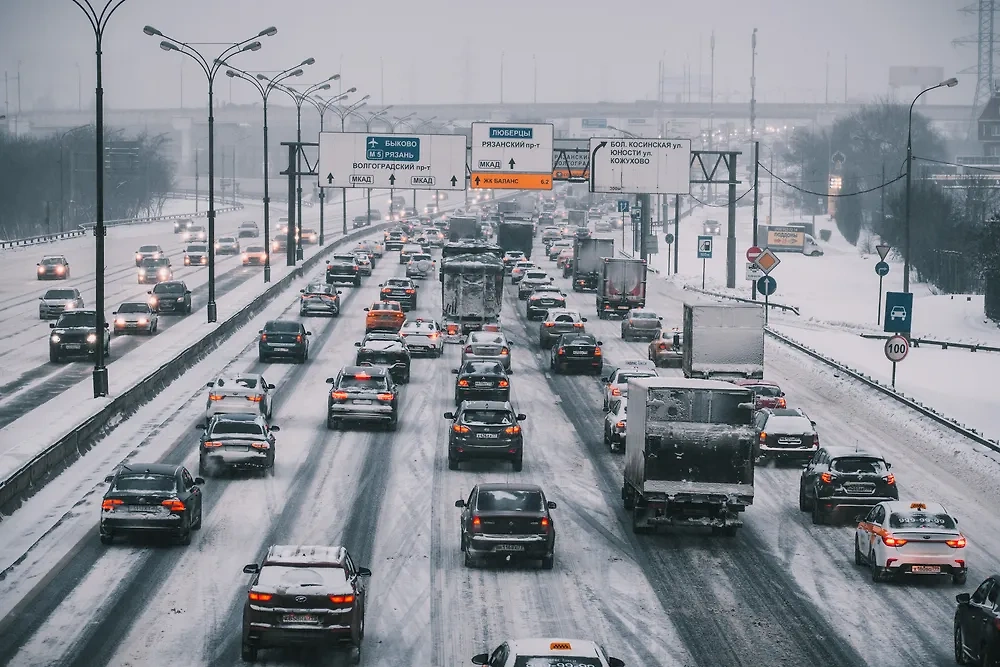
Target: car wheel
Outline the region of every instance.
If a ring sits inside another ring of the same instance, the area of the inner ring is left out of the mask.
[[[328,415],[327,422],[327,430],[338,430],[339,424],[337,419]]]
[[[871,570],[871,577],[873,582],[877,583],[881,582],[885,579],[884,568],[878,567],[874,551],[873,549],[869,555],[869,563]]]
[[[448,464],[449,470],[456,471],[454,470],[459,470],[460,462],[456,459],[450,456],[449,456],[448,460]]]
[[[467,548],[464,553],[464,558],[463,563],[466,568],[472,568],[476,565],[475,559]]]
[[[514,472],[521,472],[523,469],[523,454],[518,454],[517,458],[513,459],[512,463],[512,467]]]
[[[808,503],[808,499],[805,494],[804,488],[800,483],[799,498],[799,511],[809,511],[812,509]]]
[[[241,659],[245,662],[253,663],[257,661],[258,657],[258,648],[252,644],[245,640],[241,643]]]
[[[605,422],[605,427],[603,430],[604,444],[610,446],[612,443],[607,425]]]
[[[107,532],[109,533],[101,532],[100,535],[100,540],[102,544],[106,545],[110,545],[114,542],[114,537],[113,533]]]
[[[738,526],[730,525],[725,526],[712,526],[712,534],[716,536],[727,537],[733,537],[737,534]]]
[[[398,417],[394,417],[387,423],[387,430],[393,432],[397,431],[398,425]]]
[[[962,573],[958,574],[954,574],[952,577],[953,584],[958,585],[964,585],[967,580],[967,573]],[[984,665],[990,665],[990,663],[984,660]]]
[[[812,523],[815,525],[823,525],[827,523],[827,518],[826,513],[822,510],[818,504],[814,504],[812,508]]]
[[[854,543],[854,562],[856,566],[862,566],[864,563],[862,555],[860,550],[858,541],[856,535]]]
[[[49,356],[50,362],[55,363],[59,363],[60,359],[60,358],[57,352],[50,350]]]
[[[178,535],[178,543],[182,546],[187,546],[191,544],[192,538],[191,532],[190,528],[185,530]]]
[[[361,285],[361,280],[360,278],[356,278],[353,283],[355,287],[360,287]]]
[[[969,665],[971,662],[966,653],[965,646],[964,633],[960,624],[956,621],[954,625],[954,655],[956,664],[961,665]]]
[[[201,458],[200,457],[199,462],[198,475],[205,478],[211,478],[215,476],[215,470],[213,466],[209,465],[205,459]]]
[[[408,373],[402,377],[401,382],[403,384],[408,384],[410,381],[410,374]]]
[[[548,554],[541,559],[541,565],[542,569],[547,570],[552,570],[554,566],[554,554]]]
[[[364,606],[362,606],[359,616],[358,622],[352,630],[352,642],[356,648],[360,647],[365,634],[365,613]]]
[[[266,356],[262,354],[259,354],[258,359],[259,363],[266,363],[268,360]]]

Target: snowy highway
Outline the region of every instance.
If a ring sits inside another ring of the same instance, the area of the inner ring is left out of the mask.
[[[852,564],[852,525],[816,526],[797,508],[798,468],[758,468],[755,499],[736,538],[713,537],[698,530],[667,530],[655,535],[634,535],[621,503],[622,457],[602,444],[601,382],[593,376],[552,375],[537,344],[538,324],[524,319],[524,305],[507,289],[502,325],[513,341],[512,403],[525,414],[525,471],[513,474],[507,464],[469,463],[459,471],[447,470],[447,420],[460,348],[449,344],[442,359],[414,359],[411,384],[402,387],[399,431],[325,429],[326,379],[352,360],[364,330],[363,308],[378,298],[377,283],[404,270],[389,251],[360,288],[343,288],[341,318],[304,320],[313,333],[308,364],[259,364],[256,357],[257,320],[297,316],[297,292],[288,293],[61,475],[61,489],[46,488],[0,525],[0,664],[102,666],[177,664],[238,665],[241,615],[248,579],[241,566],[258,560],[271,543],[342,544],[372,573],[362,665],[468,665],[469,657],[514,636],[594,637],[628,665],[729,666],[787,665],[896,667],[953,664],[951,628],[955,593],[969,590],[1000,567],[1000,460],[922,418],[906,414],[886,398],[839,377],[808,358],[769,341],[766,377],[782,385],[791,406],[803,408],[818,423],[821,441],[877,449],[892,463],[903,499],[940,500],[958,517],[969,540],[970,584],[959,588],[943,580],[873,584],[868,571]],[[177,462],[197,470],[198,425],[204,412],[204,382],[222,372],[260,372],[276,387],[277,467],[275,476],[211,478],[205,486],[205,522],[189,547],[98,542],[97,525],[104,478],[120,460]],[[463,567],[459,544],[459,511],[453,501],[466,497],[473,484],[488,481],[537,482],[556,503],[555,569]],[[597,320],[593,295],[572,293],[567,280],[556,278],[605,348],[606,363],[646,357],[646,344],[622,342],[618,322]],[[683,292],[651,275],[647,307],[657,310],[668,326],[679,325]],[[338,654],[324,659],[267,650],[262,665],[346,664]],[[24,326],[26,347],[40,346],[41,329],[24,314],[0,322],[11,341]],[[422,280],[419,316],[440,317],[440,282]],[[2,295],[32,315],[34,285],[22,281]],[[109,303],[140,293],[124,263],[120,281],[109,292]],[[23,363],[40,378],[59,373],[39,358]],[[242,267],[221,265],[219,280],[246,281]],[[125,238],[113,256],[129,261],[138,239]],[[0,417],[24,409],[17,394],[0,405]],[[253,213],[229,214],[224,230]],[[557,276],[554,263],[538,257],[538,263]],[[28,250],[26,275],[39,252]]]

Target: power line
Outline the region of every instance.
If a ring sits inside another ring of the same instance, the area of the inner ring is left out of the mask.
[[[764,165],[758,161],[758,166],[781,183],[795,190],[808,194],[821,197],[841,198],[861,195],[880,190],[888,186],[905,178],[905,175],[899,176],[891,180],[877,186],[867,189],[850,193],[837,193],[835,194],[812,191],[795,185],[787,181],[775,174]]]
[[[948,166],[963,168],[972,169],[994,173],[1000,173],[1000,169],[997,169],[972,165],[962,164],[928,158],[914,155],[912,159]]]

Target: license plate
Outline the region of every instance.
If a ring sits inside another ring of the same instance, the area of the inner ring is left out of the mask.
[[[372,400],[368,399],[354,399],[352,404],[359,405],[370,405],[372,404]]]
[[[289,348],[294,347],[294,344],[288,343],[274,343],[270,346],[276,348]]]
[[[282,617],[282,623],[294,623],[315,624],[319,623],[319,617],[311,614],[284,614]]]
[[[915,565],[911,567],[911,572],[915,574],[939,574],[941,571],[941,567],[936,565]]]
[[[159,510],[159,506],[151,505],[127,505],[126,510],[130,513],[141,513],[145,514],[158,513]]]
[[[79,350],[82,348],[81,344],[77,343],[70,343],[64,345],[64,348],[68,350]]]
[[[495,439],[499,438],[499,434],[493,433],[479,433],[475,436],[478,438],[490,438]]]
[[[492,382],[476,382],[474,387],[481,388],[490,388],[494,385],[493,384]]]
[[[223,448],[227,451],[245,452],[249,451],[249,445],[227,445]]]
[[[494,551],[524,551],[525,548],[524,545],[516,544],[500,544],[495,546]]]
[[[587,355],[590,353],[586,350],[575,350],[571,353],[573,353],[573,355],[582,356]]]

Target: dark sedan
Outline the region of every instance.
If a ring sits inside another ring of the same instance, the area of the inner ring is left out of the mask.
[[[173,276],[172,268],[169,258],[161,257],[157,259],[147,258],[142,260],[138,269],[137,278],[139,284],[150,283],[157,283],[172,280]]]
[[[550,287],[542,286],[534,290],[528,297],[526,311],[527,318],[530,320],[543,319],[548,310],[553,308],[566,309],[566,294],[562,292],[556,287]]]
[[[206,424],[197,427],[204,430],[200,439],[199,458],[199,475],[211,477],[222,471],[229,469],[247,469],[274,474],[275,452],[275,439],[273,433],[281,429],[275,425],[269,425],[264,416],[248,414],[217,414]]]
[[[473,567],[479,559],[491,558],[497,560],[540,560],[543,569],[552,569],[554,565],[554,548],[556,533],[550,510],[557,507],[555,502],[547,501],[540,487],[528,484],[489,483],[475,485],[467,500],[457,500],[455,506],[462,508],[461,523],[461,548],[464,553],[465,567]]]
[[[67,260],[64,256],[58,255],[52,255],[48,256],[44,256],[41,261],[37,264],[37,280],[63,280],[70,277],[70,268]]]
[[[416,310],[417,306],[417,291],[418,287],[411,278],[390,278],[384,283],[380,284],[380,301],[394,301],[399,302],[404,311]]]
[[[203,497],[199,486],[205,482],[201,477],[193,478],[187,469],[179,465],[132,463],[123,465],[104,480],[110,485],[103,498],[99,529],[100,539],[103,544],[111,544],[116,536],[148,534],[168,534],[184,545],[190,544],[192,531],[202,527]]]
[[[410,376],[411,356],[405,344],[396,340],[384,340],[368,338],[363,342],[356,342],[355,345],[359,348],[356,355],[355,366],[382,366],[387,367],[394,382],[401,384],[409,384]]]
[[[309,346],[308,337],[312,335],[300,322],[288,320],[273,320],[265,323],[264,328],[259,331],[259,362],[266,362],[276,358],[291,358],[300,363],[305,363],[309,356]]]
[[[108,323],[104,324],[103,336],[98,332],[97,321],[97,312],[93,310],[74,310],[62,314],[56,322],[50,324],[51,332],[49,338],[49,358],[51,362],[59,362],[69,357],[92,356],[96,354],[99,345],[104,344],[105,359],[110,358],[110,332]]]
[[[851,519],[867,514],[871,507],[883,501],[900,499],[894,475],[888,471],[892,467],[882,456],[857,448],[827,446],[819,449],[802,472],[799,488],[799,510],[812,512],[813,524],[824,524],[832,521],[842,508],[852,511]]]
[[[300,317],[317,313],[330,315],[334,317],[339,317],[341,302],[340,296],[341,292],[324,283],[312,283],[300,290]]]
[[[457,377],[455,391],[455,405],[460,405],[463,401],[474,400],[508,401],[510,397],[510,386],[508,374],[500,362],[492,361],[474,361],[468,361],[460,368],[452,371]]]
[[[160,314],[171,313],[190,314],[192,310],[191,292],[183,281],[165,281],[157,284],[148,293],[147,303],[153,310]]]
[[[957,606],[954,621],[954,655],[956,663],[960,665],[982,665],[986,667],[994,667],[999,664],[1000,652],[1000,574],[994,574],[981,583],[973,594],[963,593],[956,596]]]
[[[596,339],[592,334],[582,333],[568,333],[560,336],[550,350],[550,369],[555,373],[559,374],[571,371],[585,371],[595,375],[601,375],[603,368],[603,353],[601,348],[602,342]]]
[[[819,448],[819,439],[815,424],[799,409],[765,409],[757,412],[754,418],[758,441],[758,459],[769,459],[777,461],[794,461],[803,463],[811,459]]]
[[[361,286],[361,277],[360,268],[357,264],[353,254],[335,254],[332,259],[327,261],[326,267],[325,280],[327,284],[342,283],[347,283],[357,286]]]
[[[450,470],[457,470],[462,461],[478,459],[508,460],[512,463],[514,471],[521,472],[523,464],[523,434],[519,422],[526,420],[526,415],[515,413],[509,402],[491,401],[465,401],[456,412],[445,412],[443,417],[452,421],[449,437],[448,461]]]

